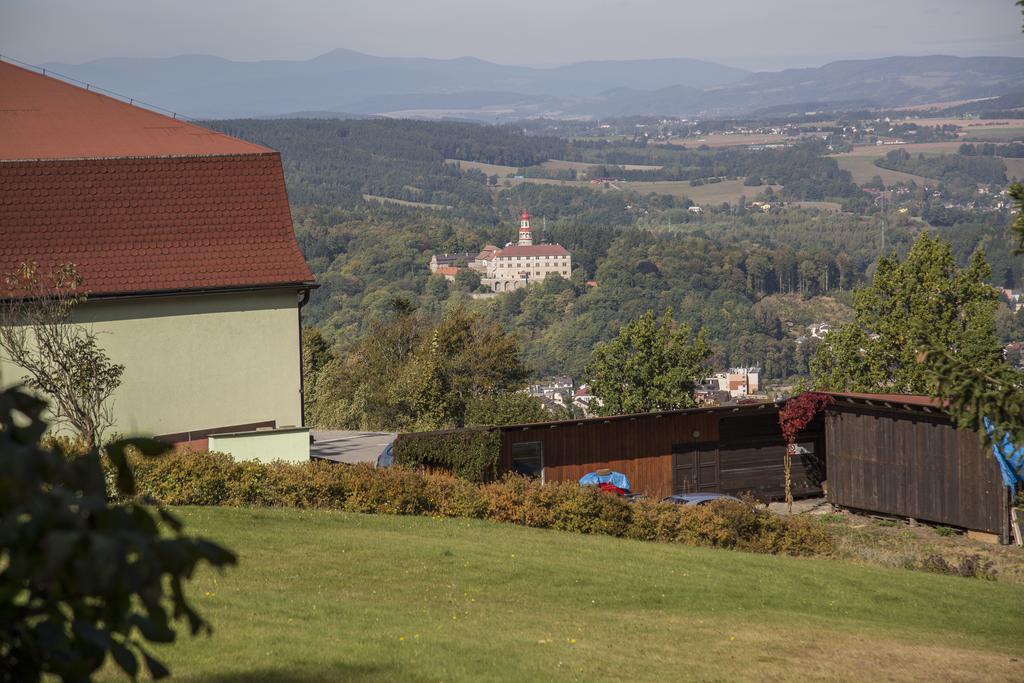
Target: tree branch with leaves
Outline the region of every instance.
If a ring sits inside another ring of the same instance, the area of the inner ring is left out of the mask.
[[[113,423],[111,396],[120,385],[125,366],[112,362],[99,344],[96,334],[85,326],[71,321],[74,310],[85,301],[82,278],[72,265],[64,265],[44,276],[36,264],[23,264],[20,268],[6,277],[6,290],[0,303],[0,351],[13,363],[27,373],[22,379],[28,387],[49,397],[54,423],[70,425],[82,440],[91,445],[98,445],[103,434]]]

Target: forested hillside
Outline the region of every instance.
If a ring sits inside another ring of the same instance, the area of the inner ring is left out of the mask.
[[[565,372],[579,377],[594,345],[615,335],[621,325],[650,309],[673,308],[677,319],[705,332],[713,348],[715,366],[759,364],[771,379],[805,373],[815,340],[796,343],[811,323],[848,321],[851,289],[865,284],[882,249],[903,254],[918,233],[929,227],[951,242],[961,264],[982,247],[994,268],[993,284],[1019,285],[1024,279],[1005,235],[1006,215],[945,207],[949,202],[914,184],[903,189],[909,210],[882,212],[817,141],[809,141],[781,150],[692,150],[621,141],[594,143],[525,135],[517,128],[403,121],[247,120],[214,123],[219,129],[281,150],[300,243],[321,285],[306,309],[306,319],[341,347],[351,346],[402,299],[433,320],[458,303],[477,310],[519,336],[529,368],[539,376]],[[428,265],[432,252],[474,251],[488,243],[503,244],[515,238],[517,211],[530,210],[539,239],[560,243],[573,253],[574,272],[568,280],[556,278],[488,300],[472,300],[469,286],[430,275]],[[605,183],[511,180],[447,163],[445,158],[533,170],[550,157],[596,164],[591,173],[646,180],[728,178],[748,179],[752,201],[762,180],[783,185],[768,212],[738,204],[707,206],[701,215],[686,210],[694,203],[685,196],[623,190]],[[781,204],[780,198],[842,201],[848,212],[832,212]],[[365,195],[450,207],[445,209],[364,200]],[[997,159],[964,156],[963,168]],[[644,164],[663,168],[629,171],[624,164]],[[1016,334],[1015,319],[1002,325],[1006,335]]]

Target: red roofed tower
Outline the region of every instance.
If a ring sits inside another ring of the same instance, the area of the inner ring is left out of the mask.
[[[521,224],[519,234],[518,246],[533,246],[532,230],[530,226],[530,219],[529,214],[525,211],[523,211],[521,217]]]

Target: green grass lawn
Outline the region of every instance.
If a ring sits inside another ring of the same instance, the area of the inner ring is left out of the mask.
[[[179,680],[227,681],[768,680],[1024,680],[1024,588],[999,583],[845,564],[837,561],[784,558],[579,535],[477,521],[269,509],[180,508],[188,529],[224,543],[240,554],[240,566],[221,574],[205,569],[188,587],[194,603],[215,626],[213,637],[187,638],[157,649]]]

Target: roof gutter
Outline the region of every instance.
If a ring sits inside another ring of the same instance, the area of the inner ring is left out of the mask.
[[[114,301],[184,295],[201,295],[257,292],[284,289],[294,289],[304,292],[307,302],[310,290],[319,288],[321,284],[311,281],[292,282],[228,287],[187,288],[164,290],[149,290],[134,292],[94,294],[85,293],[87,302],[104,301]],[[0,303],[20,300],[27,297],[6,297],[0,299]]]
[[[298,302],[297,310],[298,332],[298,346],[299,378],[300,382],[299,386],[300,412],[300,426],[305,427],[306,421],[305,389],[304,366],[304,349],[303,332],[302,309],[309,301],[312,288],[307,288],[301,291],[301,298]]]

